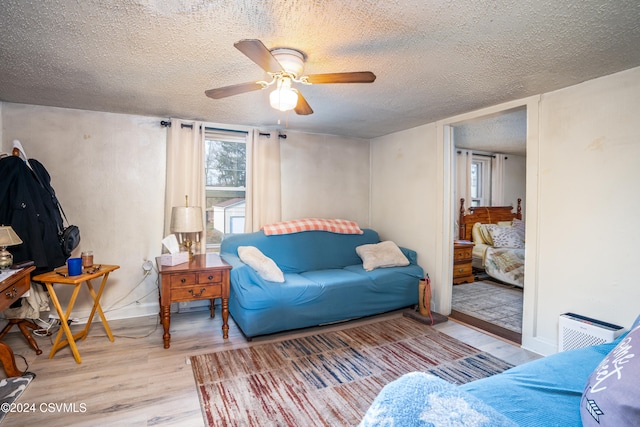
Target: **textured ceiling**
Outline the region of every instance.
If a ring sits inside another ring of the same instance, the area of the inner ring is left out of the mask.
[[[640,65],[640,2],[636,0],[495,0],[213,0],[2,0],[0,4],[0,101],[187,119],[271,128],[287,126],[294,130],[371,138],[495,104],[561,88]],[[307,54],[306,73],[373,71],[378,77],[373,84],[315,85],[300,88],[315,113],[309,117],[277,112],[268,106],[268,91],[258,91],[216,101],[203,95],[206,89],[267,78],[266,73],[232,46],[243,38],[260,38],[268,48],[287,46],[301,50]]]

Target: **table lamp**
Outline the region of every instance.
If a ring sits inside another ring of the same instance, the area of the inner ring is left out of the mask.
[[[189,235],[195,232],[195,243],[199,242],[199,233],[203,230],[202,211],[201,207],[188,207],[188,196],[185,196],[186,202],[186,206],[173,207],[170,229],[172,233],[179,233],[179,242],[186,247],[189,254],[189,260],[193,259],[192,247],[194,242]]]
[[[2,225],[0,228],[0,269],[5,269],[9,267],[13,264],[13,257],[11,253],[6,250],[7,247],[23,243],[19,236],[14,231],[11,226]]]

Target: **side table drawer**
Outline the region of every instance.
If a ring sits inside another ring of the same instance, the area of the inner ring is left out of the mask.
[[[0,299],[2,299],[2,303],[3,307],[8,307],[20,298],[29,288],[28,283],[26,285],[24,280],[21,280],[13,284],[6,287],[0,291]]]
[[[221,271],[216,271],[212,272],[208,272],[198,273],[197,278],[197,283],[199,284],[212,283],[221,283],[223,275]]]
[[[454,252],[454,261],[467,260],[471,260],[472,258],[472,248],[464,248],[460,249],[456,249]]]
[[[188,301],[202,299],[222,298],[222,284],[195,284],[187,287],[173,288],[171,292],[171,301]]]
[[[183,286],[189,286],[197,284],[196,275],[195,273],[187,273],[183,274],[174,274],[170,275],[170,284],[172,288]]]
[[[472,275],[472,264],[470,263],[466,263],[462,264],[454,264],[453,271],[453,276],[454,278],[458,277],[462,277]]]

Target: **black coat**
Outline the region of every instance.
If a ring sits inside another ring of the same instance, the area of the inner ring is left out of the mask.
[[[50,271],[65,264],[66,258],[60,245],[59,234],[63,228],[63,224],[54,191],[50,184],[50,176],[42,164],[33,158],[28,161],[32,169],[21,159],[16,156],[11,156],[0,159],[0,224],[10,225],[22,240],[22,244],[7,248],[13,254],[14,262],[33,260],[36,268],[34,274]]]

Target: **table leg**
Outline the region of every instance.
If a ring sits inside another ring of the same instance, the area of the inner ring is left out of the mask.
[[[215,298],[211,299],[210,300],[210,317],[213,318],[215,317]]]
[[[85,280],[90,293],[94,301],[93,307],[86,325],[83,338],[82,339],[84,340],[88,334],[89,329],[96,311],[97,311],[101,319],[103,325],[110,341],[113,342],[114,338],[102,309],[99,303],[101,296],[109,275],[109,272],[103,276],[102,281],[97,294],[96,294],[90,281],[91,280]]]
[[[229,328],[228,323],[228,317],[229,313],[228,306],[228,298],[222,298],[222,315],[223,325],[222,323],[223,338],[226,339],[228,338],[228,332]]]
[[[170,338],[171,336],[169,332],[170,324],[170,305],[162,305],[160,315],[164,331],[163,335],[164,345],[165,350],[170,347]]]
[[[71,312],[79,291],[81,284],[76,284],[65,314],[63,311],[53,287],[53,283],[45,283],[50,297],[60,318],[60,329],[53,344],[49,357],[51,360],[57,351],[68,343],[72,351],[74,358],[79,365],[82,361],[80,356],[68,323],[68,318]],[[66,335],[67,339],[61,341],[63,333]]]
[[[18,369],[16,365],[15,360],[14,354],[9,345],[3,342],[0,342],[0,362],[3,366],[5,372],[8,377],[15,377],[23,375]]]

